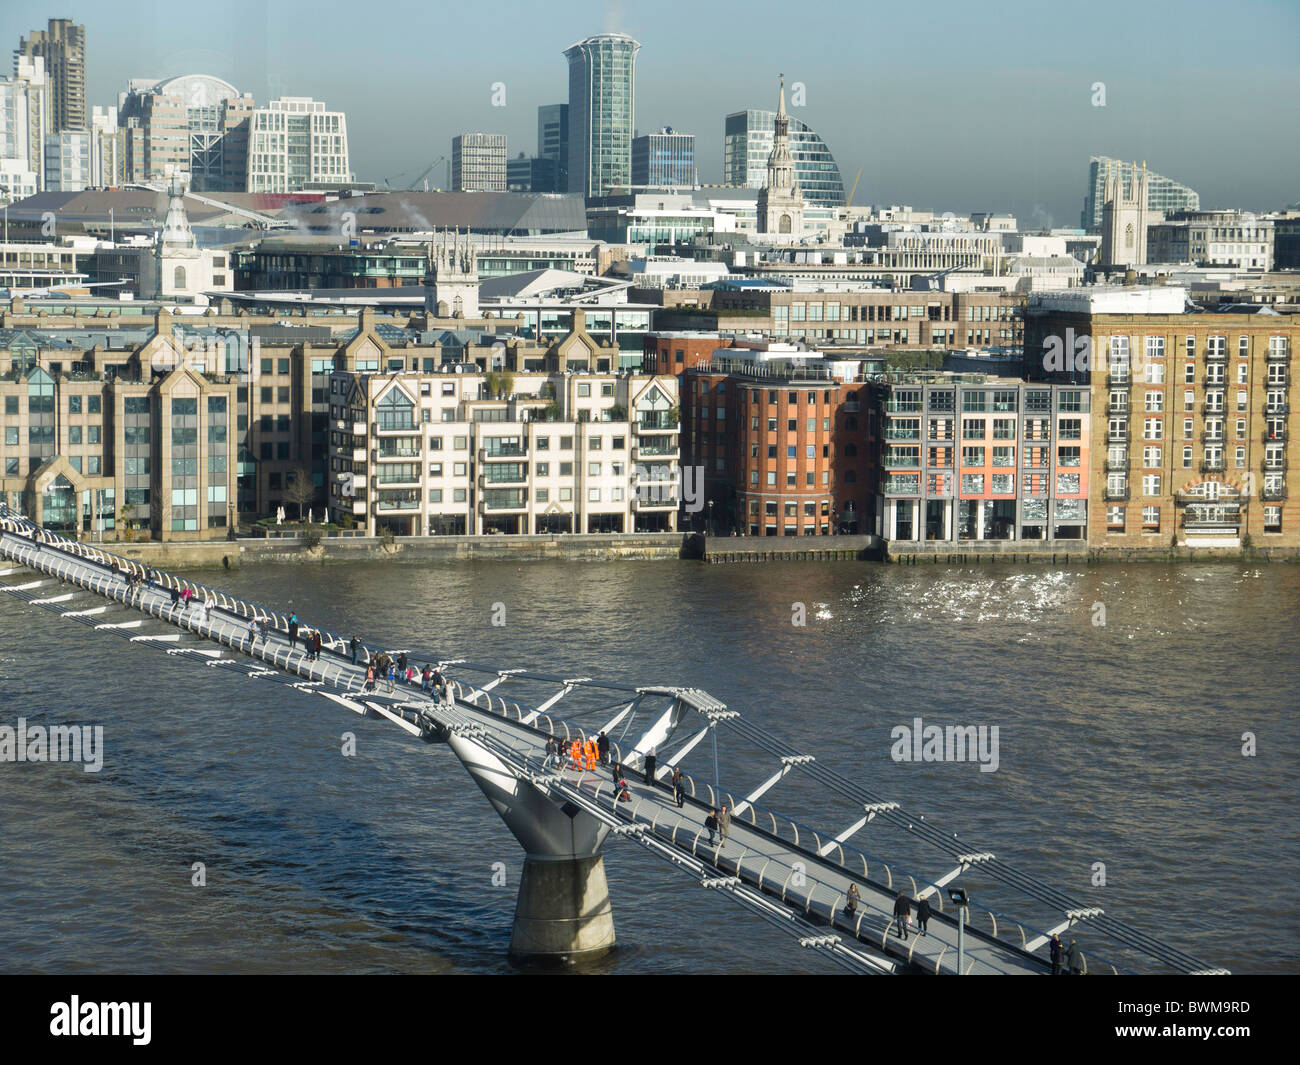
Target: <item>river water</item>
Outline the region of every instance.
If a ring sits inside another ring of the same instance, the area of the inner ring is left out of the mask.
[[[713,565],[667,562],[276,565],[210,576],[214,586],[373,642],[572,676],[700,687],[805,751],[956,835],[964,850],[990,850],[1066,892],[1211,963],[1240,972],[1296,971],[1300,858],[1297,829],[1300,567],[1239,565],[893,567],[867,563]],[[97,775],[73,765],[0,764],[0,967],[10,972],[504,972],[522,852],[449,750],[275,684],[231,677],[98,633],[0,595],[0,719],[103,725],[106,763]],[[594,968],[608,972],[836,972],[759,920],[632,845],[612,840],[605,853],[620,947]],[[998,728],[997,771],[969,762],[894,761],[892,729],[923,723]],[[858,818],[852,807],[793,774],[762,801],[832,834]],[[864,850],[932,879],[947,871],[947,858],[902,832],[873,824],[853,839]],[[718,754],[723,785],[740,795],[768,777],[774,764],[723,733]],[[967,876],[974,900],[1042,927],[1051,916],[996,884]],[[1080,945],[1123,966],[1149,968],[1148,961],[1086,933]],[[711,777],[712,752],[701,744],[685,763],[698,777]],[[356,756],[341,755],[343,732],[357,734]],[[1243,756],[1243,733],[1253,734],[1256,754]]]

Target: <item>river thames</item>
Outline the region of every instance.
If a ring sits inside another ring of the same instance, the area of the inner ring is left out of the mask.
[[[277,565],[193,577],[378,646],[416,649],[414,661],[461,658],[628,683],[697,686],[826,763],[956,835],[965,850],[989,850],[1058,888],[1211,963],[1240,972],[1295,971],[1300,855],[1294,816],[1299,770],[1300,566],[1235,564],[960,568],[862,563],[713,565],[680,562]],[[6,972],[504,972],[522,852],[450,751],[277,685],[226,677],[0,597],[0,720],[104,726],[104,769],[91,775],[75,765],[0,764],[0,954]],[[596,972],[836,972],[739,907],[699,887],[636,847],[610,840],[605,852],[619,945]],[[969,762],[896,762],[890,732],[914,722],[998,728],[997,771]],[[858,818],[853,808],[791,775],[762,801],[831,834]],[[853,842],[903,869],[935,879],[948,860],[901,832],[869,825]],[[722,784],[737,795],[753,789],[775,766],[722,734],[719,753]],[[1002,887],[968,875],[973,900],[1039,924],[1045,915]],[[1137,969],[1149,963],[1087,933],[1077,932],[1085,953]],[[698,777],[712,776],[712,752],[703,744],[684,763]],[[356,733],[356,756],[341,755],[342,733]],[[206,885],[193,885],[195,863],[203,863]]]

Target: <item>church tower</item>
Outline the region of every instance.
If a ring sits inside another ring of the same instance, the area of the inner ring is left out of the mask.
[[[444,232],[432,236],[425,280],[425,310],[428,315],[441,318],[460,317],[473,319],[479,317],[479,280],[476,255],[467,231],[463,241],[457,229],[450,237]]]
[[[147,285],[149,298],[176,299],[193,298],[211,284],[210,271],[204,268],[204,259],[190,225],[184,203],[185,186],[181,178],[175,177],[170,182],[168,207],[163,229],[156,242],[153,253],[152,285]]]
[[[1135,267],[1145,265],[1147,260],[1147,228],[1151,221],[1151,213],[1148,209],[1148,178],[1145,162],[1139,171],[1137,164],[1133,162],[1131,176],[1126,192],[1121,163],[1113,169],[1108,165],[1104,181],[1100,262],[1104,269]]]
[[[790,151],[788,133],[789,120],[785,110],[784,79],[783,73],[780,77],[779,105],[774,124],[774,142],[767,166],[767,183],[758,196],[757,211],[758,232],[765,234],[782,234],[797,237],[804,233],[804,202],[802,194],[796,183],[793,157]]]

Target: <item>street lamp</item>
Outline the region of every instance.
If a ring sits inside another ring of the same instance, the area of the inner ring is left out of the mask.
[[[951,902],[958,908],[958,963],[957,974],[962,976],[965,972],[965,937],[964,932],[966,920],[966,911],[970,901],[965,890],[960,888],[947,888]]]
[[[706,535],[711,535],[713,531],[712,513],[714,504],[714,500],[709,500],[707,503]]]

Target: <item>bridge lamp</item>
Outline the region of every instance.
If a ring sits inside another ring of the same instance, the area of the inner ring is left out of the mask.
[[[951,902],[958,908],[958,962],[957,975],[965,975],[965,932],[966,914],[969,903],[967,892],[961,888],[947,888]]]

